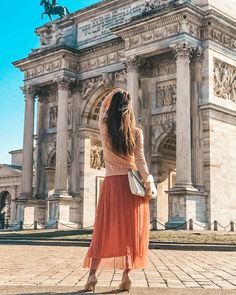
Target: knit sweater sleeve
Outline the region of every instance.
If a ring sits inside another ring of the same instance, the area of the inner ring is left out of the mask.
[[[136,146],[134,151],[135,161],[136,166],[144,182],[148,182],[149,176],[149,172],[145,158],[144,153],[143,145],[144,141],[143,133],[142,130],[137,128],[136,131]]]

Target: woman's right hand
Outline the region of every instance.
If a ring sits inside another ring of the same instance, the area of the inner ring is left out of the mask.
[[[147,182],[143,185],[145,186],[146,196],[148,198],[149,202],[152,196],[152,192],[151,183],[149,182]]]

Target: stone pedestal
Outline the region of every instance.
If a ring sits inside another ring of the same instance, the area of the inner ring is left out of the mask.
[[[23,222],[23,229],[34,229],[34,223],[36,220],[38,224],[38,228],[43,228],[45,224],[46,214],[46,201],[41,199],[32,198],[30,199],[27,198],[23,199],[22,197],[15,200],[16,208],[16,218],[14,223],[15,225],[14,229],[19,229],[20,227],[20,222]]]
[[[49,196],[48,203],[48,220],[46,226],[48,228],[61,228],[59,229],[81,228],[81,224],[80,221],[81,217],[79,213],[80,212],[80,208],[81,198],[79,197],[73,197],[65,195],[59,194],[58,195],[54,193],[52,196]]]
[[[208,225],[206,217],[207,215],[207,194],[201,192],[194,188],[190,189],[180,189],[174,188],[168,191],[167,191],[169,198],[169,221],[165,224],[167,229],[189,229],[189,220],[192,219],[193,221],[193,229],[198,230],[204,230],[208,229]]]

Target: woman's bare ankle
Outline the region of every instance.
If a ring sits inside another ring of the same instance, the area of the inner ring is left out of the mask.
[[[96,273],[96,269],[90,269],[89,276],[97,274]]]

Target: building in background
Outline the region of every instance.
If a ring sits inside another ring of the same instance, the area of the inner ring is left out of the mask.
[[[144,145],[150,171],[154,177],[158,187],[158,200],[151,200],[151,220],[158,218],[159,222],[167,227],[181,226],[190,219],[194,220],[196,228],[208,228],[214,219],[224,225],[236,219],[235,194],[236,161],[234,155],[236,148],[236,10],[233,0],[228,0],[227,4],[217,0],[136,1],[126,0],[116,0],[101,2],[38,28],[36,32],[40,39],[41,47],[29,53],[27,57],[13,64],[24,73],[25,119],[21,191],[14,192],[13,202],[16,210],[11,215],[12,223],[22,221],[28,225],[36,221],[52,227],[57,220],[60,226],[85,227],[93,225],[97,202],[104,173],[104,163],[98,127],[98,116],[102,100],[111,88],[120,87],[128,90],[133,98],[136,118],[144,130],[145,140]],[[33,180],[33,137],[36,133],[35,184]],[[34,130],[34,116],[37,116],[37,130]],[[36,102],[38,106],[36,115],[33,108]]]

